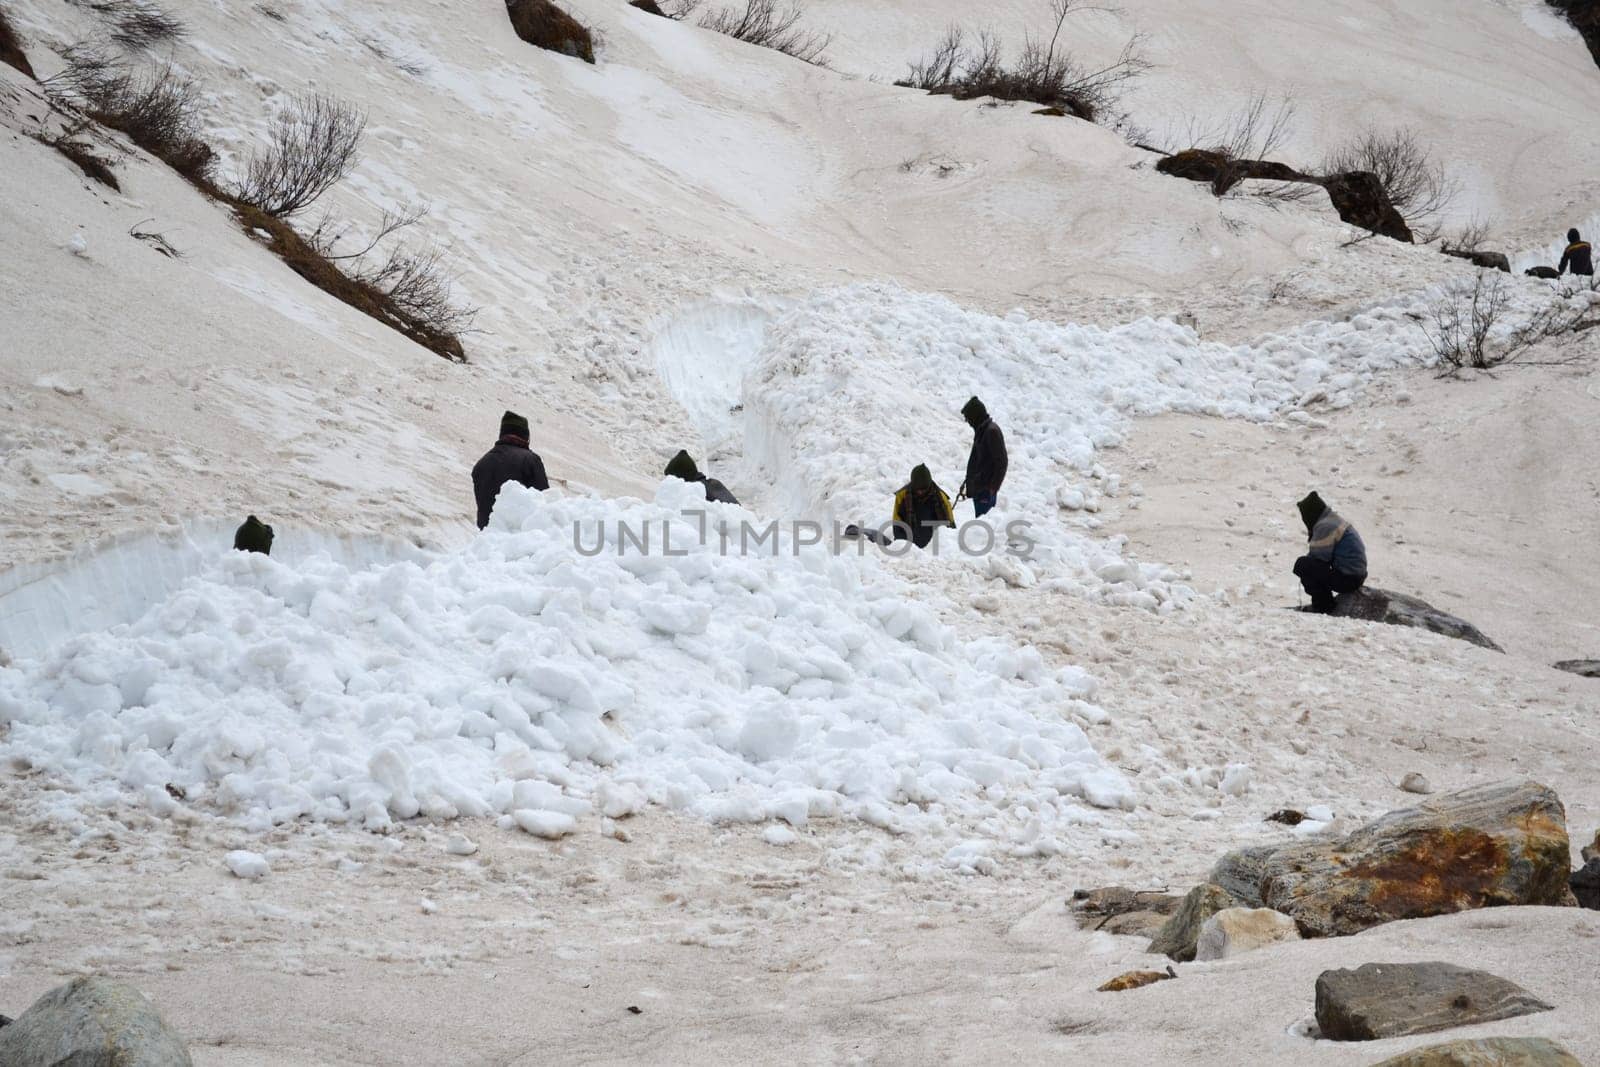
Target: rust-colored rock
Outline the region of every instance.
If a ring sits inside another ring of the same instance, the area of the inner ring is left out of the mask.
[[[1098,987],[1097,992],[1115,992],[1141,988],[1177,976],[1169,970],[1165,972],[1157,971],[1131,971],[1118,976]]]
[[[1305,937],[1349,935],[1383,923],[1500,905],[1571,905],[1569,847],[1563,806],[1552,789],[1532,782],[1507,782],[1432,798],[1418,807],[1389,813],[1340,840],[1291,846],[1274,852],[1264,863],[1261,885],[1263,904],[1292,916]]]

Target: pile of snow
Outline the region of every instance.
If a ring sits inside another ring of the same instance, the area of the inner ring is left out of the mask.
[[[986,518],[1000,531],[1021,520],[1033,545],[1029,574],[1102,601],[1167,611],[1194,595],[1169,568],[1124,559],[1122,539],[1099,536],[1096,513],[1105,498],[1129,491],[1102,463],[1101,451],[1122,443],[1131,417],[1175,412],[1257,420],[1313,421],[1307,406],[1345,407],[1380,372],[1434,364],[1436,355],[1420,325],[1446,292],[1438,287],[1421,290],[1335,321],[1319,321],[1239,347],[1203,341],[1188,326],[1147,318],[1110,329],[1029,318],[1022,310],[999,317],[960,307],[946,298],[886,284],[857,284],[817,293],[770,323],[743,390],[747,457],[775,484],[790,512],[877,525],[888,521],[892,497],[916,464],[927,463],[952,498],[962,481],[972,434],[958,412],[969,396],[979,395],[1005,432],[1011,463],[998,508]],[[1549,288],[1527,279],[1505,279],[1511,304],[1506,323],[1522,321],[1553,298]],[[967,504],[957,509],[959,522],[973,517]],[[990,555],[978,564],[994,571],[998,557]]]
[[[652,504],[506,489],[487,532],[456,553],[353,568],[325,554],[299,559],[226,552],[132,623],[74,637],[47,654],[0,669],[0,761],[43,768],[79,782],[86,802],[113,804],[135,790],[157,811],[171,811],[175,796],[259,828],[300,818],[385,828],[395,818],[497,815],[537,836],[560,837],[593,816],[620,818],[653,803],[725,823],[844,815],[937,838],[947,826],[1049,846],[1053,828],[1103,819],[1081,805],[1132,808],[1131,785],[1095,753],[1079,724],[1102,721],[1092,679],[1076,668],[1049,669],[1036,651],[999,640],[960,640],[876,560],[783,542],[773,549],[722,555],[719,534],[754,518],[739,508],[716,506],[705,537],[681,509],[705,507],[698,487],[668,479]],[[651,539],[648,555],[621,541],[618,523]]]

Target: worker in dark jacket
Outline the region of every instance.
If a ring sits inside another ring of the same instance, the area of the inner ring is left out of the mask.
[[[666,466],[664,474],[689,482],[698,482],[702,484],[707,502],[738,504],[737,500],[724,484],[717,479],[708,477],[699,471],[695,463],[686,450],[680,450]]]
[[[1359,590],[1367,578],[1367,561],[1364,543],[1355,529],[1325,504],[1315,491],[1297,504],[1308,533],[1309,547],[1306,555],[1297,560],[1293,570],[1312,600],[1312,611],[1325,614],[1333,611],[1336,595]]]
[[[233,546],[235,550],[269,555],[274,538],[272,526],[262,523],[255,515],[249,515],[243,524],[237,528]]]
[[[926,464],[913,468],[909,483],[897,491],[894,500],[892,541],[909,539],[920,549],[926,548],[938,527],[955,527],[953,510],[949,497],[935,482]]]
[[[1579,276],[1594,276],[1591,245],[1582,240],[1578,229],[1570,229],[1567,236],[1569,243],[1563,254],[1558,267],[1558,275],[1565,274],[1570,267],[1573,274]]]
[[[964,496],[973,499],[975,517],[981,517],[996,505],[998,494],[1007,472],[1008,459],[1002,431],[990,416],[982,402],[973,396],[960,411],[974,431],[974,439],[968,460],[966,478],[958,494],[958,499]]]
[[[507,410],[502,417],[499,440],[473,467],[472,476],[477,506],[477,524],[480,529],[486,528],[501,487],[509,481],[541,491],[550,488],[541,458],[529,449],[530,431],[528,419]]]

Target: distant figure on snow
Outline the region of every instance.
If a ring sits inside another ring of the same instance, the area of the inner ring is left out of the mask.
[[[472,477],[477,507],[477,524],[479,529],[486,529],[501,487],[508,482],[516,482],[526,487],[544,491],[550,487],[541,458],[529,449],[530,429],[528,419],[507,410],[502,417],[499,441],[473,466]]]
[[[680,450],[665,467],[664,475],[676,477],[687,482],[698,482],[702,484],[707,502],[725,503],[738,505],[738,501],[723,483],[700,472],[695,463],[686,450]]]
[[[233,546],[235,550],[269,555],[274,538],[273,527],[263,523],[254,515],[249,515],[236,531]]]
[[[1569,268],[1575,276],[1594,276],[1591,245],[1582,240],[1578,229],[1570,229],[1567,235],[1568,245],[1563,254],[1558,267],[1558,275],[1565,274]]]
[[[1324,503],[1317,492],[1313,491],[1297,504],[1308,532],[1309,546],[1307,554],[1296,561],[1294,571],[1312,600],[1312,611],[1325,614],[1333,612],[1336,594],[1351,593],[1361,588],[1367,578],[1367,562],[1364,544],[1356,530]]]
[[[927,465],[918,465],[912,471],[908,484],[897,491],[894,500],[893,518],[894,530],[892,540],[897,541],[909,538],[919,549],[928,547],[938,527],[956,527],[950,498],[935,482]]]
[[[983,403],[974,395],[960,411],[974,431],[974,439],[969,456],[965,480],[958,494],[958,499],[968,497],[973,501],[975,517],[981,517],[996,505],[998,494],[1007,472],[1008,459],[1002,431],[989,415]]]

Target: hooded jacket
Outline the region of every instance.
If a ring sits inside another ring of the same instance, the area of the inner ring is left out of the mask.
[[[1330,563],[1335,570],[1347,576],[1366,578],[1368,567],[1364,543],[1355,528],[1322,502],[1318,494],[1312,493],[1298,505],[1308,529],[1309,548],[1307,553],[1310,558]]]
[[[1574,240],[1565,250],[1558,266],[1558,273],[1563,274],[1570,268],[1574,275],[1593,276],[1592,248],[1589,243],[1581,240]]]
[[[897,524],[893,536],[894,540],[904,540],[908,535],[918,549],[925,548],[931,541],[937,528],[941,526],[956,527],[950,498],[932,479],[925,467],[917,467],[912,481],[896,492],[894,499],[893,522]],[[923,493],[917,496],[917,480],[923,480]]]
[[[968,496],[997,494],[1007,473],[1008,459],[1003,433],[980,402],[975,397],[962,410],[974,427],[974,439],[968,460],[965,482]]]
[[[514,481],[526,487],[544,491],[550,487],[541,458],[522,443],[504,436],[478,462],[473,469],[472,476],[477,507],[477,524],[479,529],[486,529],[500,490],[505,483]]]

